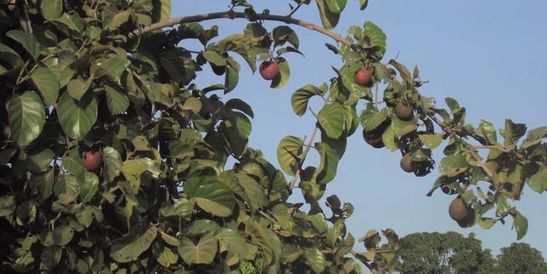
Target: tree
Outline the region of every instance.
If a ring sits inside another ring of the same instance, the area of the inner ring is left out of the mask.
[[[484,250],[481,245],[481,241],[475,238],[472,233],[465,238],[460,234],[455,232],[439,233],[435,232],[433,233],[415,233],[407,235],[401,239],[401,247],[398,253],[400,257],[400,265],[396,268],[403,273],[491,273],[494,271],[495,261],[488,249]]]
[[[501,253],[498,257],[498,273],[547,273],[547,265],[541,252],[526,243],[513,243],[508,247],[501,248]]]
[[[0,159],[0,207],[2,272],[29,272],[48,271],[57,273],[192,272],[348,273],[359,272],[356,259],[376,273],[394,268],[399,241],[393,230],[369,231],[361,240],[368,251],[353,252],[355,237],[346,230],[345,221],[353,212],[353,206],[334,196],[326,197],[326,208],[319,205],[328,184],[336,175],[337,165],[346,148],[346,139],[361,127],[366,143],[402,153],[406,170],[420,177],[428,174],[435,165],[430,151],[446,141],[439,176],[430,193],[439,188],[463,201],[461,226],[479,225],[485,229],[511,218],[519,239],[526,235],[527,221],[511,202],[520,198],[525,185],[542,194],[547,188],[545,167],[547,126],[527,131],[526,125],[507,120],[499,141],[494,126],[485,121],[476,127],[465,123],[466,110],[453,98],[446,99],[449,110],[435,105],[433,99],[420,94],[419,69],[410,70],[395,60],[383,61],[387,39],[380,27],[370,22],[351,28],[346,37],[332,31],[346,5],[346,0],[315,0],[321,16],[321,25],[296,19],[298,10],[310,4],[309,0],[292,1],[289,16],[255,10],[246,0],[232,0],[227,11],[170,18],[170,0],[103,1],[85,0],[0,0],[0,124],[2,129]],[[286,53],[299,53],[299,38],[290,26],[297,26],[321,33],[336,42],[326,46],[345,63],[334,70],[331,82],[309,84],[295,91],[291,103],[297,116],[305,115],[310,97],[322,97],[325,103],[317,114],[317,126],[307,141],[295,135],[281,139],[278,150],[279,169],[263,157],[260,150],[247,146],[252,126],[253,108],[241,99],[225,100],[222,94],[236,89],[241,66],[233,56],[240,55],[254,72],[261,61],[275,62],[280,72],[271,80],[271,88],[283,87],[291,75]],[[243,32],[218,38],[218,27],[204,29],[198,22],[212,19],[247,20]],[[223,84],[198,87],[194,80],[206,66],[225,79]],[[313,149],[321,158],[318,166],[305,165],[306,156]],[[307,206],[287,200],[296,189],[302,191]],[[199,41],[203,48],[184,48],[179,42],[191,39]],[[263,21],[280,22],[274,29],[265,29]],[[380,98],[371,91],[376,88],[385,90]],[[368,1],[359,0],[359,9],[366,9]]]

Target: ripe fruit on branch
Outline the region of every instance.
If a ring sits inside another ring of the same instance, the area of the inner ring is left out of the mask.
[[[402,170],[408,173],[414,172],[418,167],[417,163],[413,160],[411,153],[406,153],[402,158],[400,162],[400,166]]]
[[[100,153],[99,152],[91,151],[87,151],[84,153],[83,160],[83,164],[85,168],[89,171],[94,171],[98,169],[102,164],[102,157]]]
[[[461,198],[456,198],[450,203],[449,208],[449,214],[452,219],[458,222],[458,224],[462,225],[462,224],[466,223],[471,215],[471,208],[469,208]]]
[[[368,132],[365,130],[363,130],[363,137],[366,143],[370,145],[375,148],[381,148],[385,146],[385,144],[383,142],[382,137],[383,131],[376,130],[369,132]]]
[[[414,108],[411,104],[400,102],[395,106],[395,108],[394,110],[396,115],[399,119],[407,121],[412,119],[413,118],[413,114]]]
[[[371,81],[372,76],[372,72],[368,69],[364,68],[362,68],[355,73],[354,78],[355,81],[358,85],[365,86],[369,85]]]
[[[280,72],[279,70],[279,66],[275,60],[268,60],[270,61],[265,61],[260,64],[259,69],[260,75],[266,80],[272,80],[278,76]]]

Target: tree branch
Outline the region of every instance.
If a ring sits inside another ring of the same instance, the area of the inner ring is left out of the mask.
[[[132,31],[129,35],[130,38],[136,37],[147,33],[167,27],[169,27],[180,24],[194,22],[198,22],[217,19],[247,19],[246,13],[240,12],[236,12],[230,10],[230,11],[210,13],[190,16],[186,16],[173,18],[153,24],[142,29]],[[256,14],[256,19],[258,20],[277,21],[300,26],[319,33],[326,35],[334,40],[347,46],[351,46],[352,42],[337,33],[313,23],[287,16],[266,14]]]
[[[298,168],[292,180],[291,180],[289,188],[292,190],[296,187],[297,181],[300,176],[300,172],[310,150],[312,146],[315,141],[315,137],[319,129],[316,125],[313,131],[307,144],[304,150],[302,155],[302,159],[298,164]]]

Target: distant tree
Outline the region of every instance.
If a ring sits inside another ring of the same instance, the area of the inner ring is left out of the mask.
[[[512,243],[509,247],[501,248],[501,254],[497,256],[498,258],[498,268],[496,272],[501,273],[547,273],[547,265],[540,251],[532,247],[526,243]]]
[[[491,273],[494,271],[495,261],[488,249],[483,249],[480,240],[476,239],[472,233],[467,237],[455,232],[439,233],[436,232],[432,233],[416,233],[410,234],[401,239],[401,248],[399,252],[400,263],[398,270],[404,273]]]

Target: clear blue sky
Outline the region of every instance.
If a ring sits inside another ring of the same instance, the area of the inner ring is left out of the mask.
[[[350,25],[361,25],[368,19],[380,26],[388,36],[388,50],[385,61],[398,55],[398,60],[411,68],[418,64],[422,79],[431,83],[420,89],[423,95],[435,97],[440,105],[447,96],[455,97],[468,111],[468,121],[476,125],[482,119],[492,121],[499,129],[507,118],[526,123],[531,128],[547,125],[547,15],[547,0],[515,1],[475,1],[471,0],[451,1],[425,0],[419,1],[397,0],[370,0],[369,8],[364,12],[358,11],[358,1],[352,0],[348,4],[336,31],[344,34]],[[355,208],[354,214],[348,221],[349,231],[359,238],[370,229],[394,228],[400,235],[428,231],[455,231],[465,234],[473,232],[494,254],[517,239],[509,221],[506,225],[498,224],[489,231],[480,228],[462,229],[448,217],[447,208],[452,197],[437,191],[432,197],[424,196],[436,178],[435,172],[424,178],[417,178],[401,171],[399,167],[400,153],[374,149],[364,143],[359,132],[348,141],[348,149],[339,165],[337,178],[329,184],[327,196],[336,193],[344,202],[351,202]],[[339,66],[342,62],[322,45],[329,39],[294,26],[300,37],[302,51],[306,54],[304,58],[298,55],[288,56],[292,77],[290,83],[281,90],[270,90],[270,85],[243,65],[239,87],[228,96],[241,98],[250,102],[255,112],[250,145],[262,149],[269,160],[276,163],[275,150],[280,139],[287,135],[304,136],[311,134],[314,123],[312,115],[300,119],[291,110],[290,97],[294,90],[308,83],[321,84],[333,76],[331,65]],[[547,259],[547,196],[533,192],[528,188],[516,206],[529,219],[529,231],[523,241],[542,251]],[[229,0],[175,0],[172,16],[179,16],[226,10]],[[267,6],[274,13],[287,14],[289,0],[250,1],[259,12]],[[203,22],[206,27],[215,24],[221,25],[221,34],[240,32],[245,25],[244,20],[230,21]],[[320,23],[314,4],[299,11],[295,17]],[[198,83],[202,85],[224,81],[207,70],[198,75]],[[319,111],[319,101],[311,107]],[[435,159],[440,160],[441,153],[437,150]],[[191,43],[182,45],[193,47]]]

